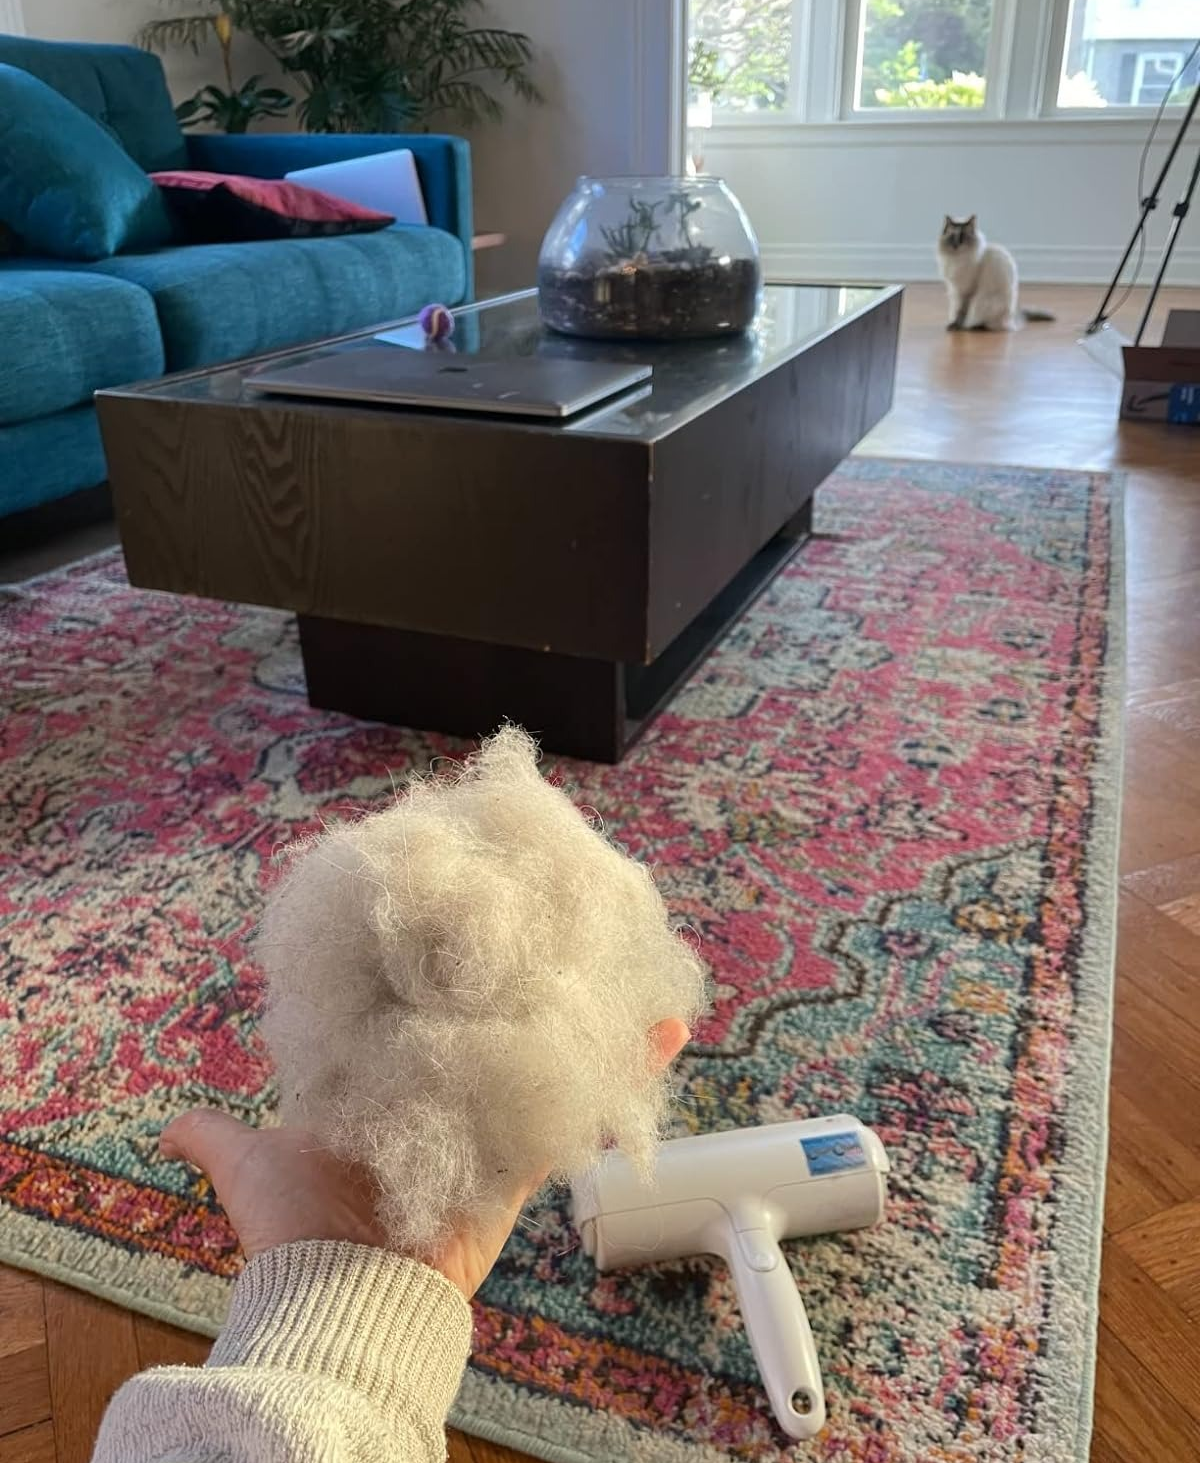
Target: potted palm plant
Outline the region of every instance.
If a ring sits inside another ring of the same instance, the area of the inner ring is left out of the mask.
[[[139,34],[139,41],[148,48],[163,49],[173,46],[185,46],[198,54],[203,45],[215,39],[219,47],[225,87],[210,83],[176,107],[176,116],[183,127],[206,124],[228,133],[245,133],[256,118],[284,116],[293,104],[293,97],[280,89],[262,85],[262,75],[254,75],[238,86],[234,80],[232,50],[237,6],[233,0],[213,0],[211,10],[168,17],[147,23]]]
[[[528,35],[486,23],[485,0],[208,0],[208,10],[186,18],[154,22],[141,33],[144,44],[191,43],[219,21],[257,40],[297,89],[299,119],[310,132],[385,132],[426,128],[436,116],[464,123],[501,117],[505,93],[533,103],[542,99],[530,72],[534,49]]]

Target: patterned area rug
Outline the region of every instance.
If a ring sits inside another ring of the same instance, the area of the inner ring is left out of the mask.
[[[849,1109],[879,1130],[894,1168],[888,1219],[880,1229],[790,1245],[790,1260],[807,1299],[829,1391],[830,1426],[803,1456],[826,1463],[1082,1463],[1087,1456],[1103,1175],[1121,696],[1121,565],[1113,480],[1089,474],[856,460],[819,494],[818,536],[736,627],[621,768],[562,763],[563,773],[630,849],[653,863],[670,905],[700,933],[717,981],[716,1012],[685,1055],[683,1132]],[[274,848],[314,822],[390,795],[391,778],[458,744],[311,711],[304,700],[293,624],[283,614],[130,591],[112,554],[3,596],[3,718],[0,770],[0,1256],[205,1333],[218,1327],[237,1262],[232,1235],[204,1185],[154,1151],[162,1122],[190,1104],[216,1104],[258,1120],[271,1112],[270,1076],[253,1025],[258,986],[244,949]],[[781,1460],[794,1455],[768,1413],[724,1268],[704,1257],[630,1275],[598,1275],[576,1245],[561,1199],[550,1198],[517,1233],[478,1303],[478,1348],[455,1418],[464,1428],[552,1459]]]

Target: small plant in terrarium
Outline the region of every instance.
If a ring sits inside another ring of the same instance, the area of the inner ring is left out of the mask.
[[[675,249],[666,251],[665,257],[673,262],[683,261],[698,269],[711,263],[715,252],[710,245],[698,241],[693,237],[691,219],[703,206],[702,200],[690,192],[682,189],[669,195],[666,204],[668,214],[677,214],[680,245]]]
[[[630,205],[630,216],[618,226],[601,228],[601,234],[608,248],[609,263],[619,265],[647,253],[659,230],[657,214],[662,202],[649,203],[634,198]]]
[[[716,335],[746,329],[756,314],[761,284],[757,244],[744,213],[723,183],[716,179],[637,179],[608,181],[583,179],[556,219],[543,246],[538,272],[542,318],[553,328],[568,334],[673,339]]]

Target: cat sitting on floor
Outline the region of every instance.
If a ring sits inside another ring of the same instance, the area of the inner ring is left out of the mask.
[[[1000,245],[990,244],[978,226],[976,215],[960,221],[946,215],[937,246],[939,268],[948,290],[950,311],[949,330],[1014,330],[1021,319],[1029,321],[1052,321],[1055,317],[1049,312],[1020,308],[1017,264],[1011,253]]]

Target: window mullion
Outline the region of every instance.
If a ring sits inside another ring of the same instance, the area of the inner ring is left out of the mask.
[[[1034,119],[1047,115],[1055,104],[1070,0],[1050,0],[1045,4],[1034,6],[1014,4],[1014,20],[1006,116],[1018,120]]]
[[[797,14],[794,38],[799,54],[797,58],[804,94],[799,111],[806,122],[831,123],[841,115],[842,97],[842,39],[847,4],[856,5],[858,0],[794,0]]]
[[[814,112],[814,99],[812,87],[813,56],[812,51],[812,6],[805,0],[792,0],[791,63],[789,77],[789,109],[794,119],[802,122],[825,121],[824,117]]]
[[[985,60],[986,93],[983,114],[991,119],[1000,119],[1008,115],[1010,83],[1014,73],[1012,58],[1015,24],[1015,7],[1010,0],[992,0],[991,28]]]

